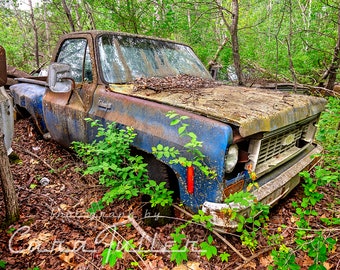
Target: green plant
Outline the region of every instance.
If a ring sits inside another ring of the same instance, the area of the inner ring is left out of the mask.
[[[184,122],[190,117],[180,115],[170,110],[166,115],[171,120],[170,125],[175,126],[179,125],[178,130],[177,130],[180,137],[184,137],[188,139],[188,142],[184,146],[184,152],[191,157],[189,158],[185,157],[182,152],[174,147],[164,146],[162,144],[158,144],[156,147],[152,147],[152,151],[157,157],[159,160],[163,157],[170,158],[170,164],[180,164],[185,167],[195,166],[201,170],[206,176],[212,179],[216,178],[217,175],[215,170],[212,169],[205,165],[204,164],[204,160],[205,156],[200,150],[202,147],[202,142],[197,140],[197,135],[193,132],[188,131],[187,129],[190,125]]]
[[[340,165],[339,160],[340,150],[340,146],[339,142],[340,138],[340,98],[330,97],[327,104],[326,109],[322,114],[319,121],[318,126],[318,130],[316,135],[316,139],[320,142],[325,150],[323,155],[324,161],[324,168],[333,172],[339,176],[340,174]]]
[[[132,239],[128,241],[125,240],[122,244],[121,248],[119,250],[119,243],[115,241],[111,242],[109,247],[104,249],[104,250],[101,255],[103,257],[102,260],[102,265],[104,265],[109,264],[111,268],[112,267],[117,264],[117,260],[123,258],[123,253],[131,250],[135,248],[135,246],[133,243],[133,239]]]
[[[159,204],[163,206],[172,203],[172,199],[171,195],[173,192],[166,189],[163,183],[159,184],[148,178],[147,171],[147,164],[143,162],[143,156],[132,156],[130,146],[136,136],[134,132],[133,128],[129,127],[118,129],[115,123],[110,123],[105,127],[96,120],[85,119],[90,122],[92,127],[96,127],[98,131],[96,137],[98,139],[91,143],[73,142],[72,146],[75,151],[83,160],[87,166],[83,172],[85,175],[90,174],[98,174],[99,178],[99,183],[103,185],[109,189],[99,201],[91,205],[89,212],[93,213],[104,208],[108,204],[112,203],[116,199],[130,199],[139,195],[150,195],[152,206]]]
[[[313,258],[314,262],[312,266],[308,269],[313,270],[319,269],[326,270],[326,269],[323,265],[326,260],[328,259],[328,255],[333,249],[336,243],[336,240],[331,238],[330,237],[325,239],[321,233],[319,232],[315,238],[307,244],[308,255],[312,258]]]
[[[174,243],[171,249],[171,258],[170,256],[171,261],[176,261],[177,264],[181,264],[184,261],[188,261],[188,255],[190,251],[187,245],[188,243],[184,244],[183,241],[187,239],[186,235],[184,231],[188,226],[193,224],[203,226],[210,231],[214,230],[213,229],[213,225],[211,222],[212,216],[204,214],[204,213],[201,209],[197,214],[193,215],[191,220],[189,220],[179,226],[175,228],[175,232],[171,234],[172,239],[173,237]],[[209,234],[206,239],[206,240],[199,243],[195,243],[195,247],[197,244],[200,248],[200,255],[205,257],[209,260],[214,256],[218,256],[222,262],[228,262],[230,254],[225,252],[218,255],[218,251],[216,247],[213,243],[213,237]]]
[[[6,231],[7,234],[11,234],[17,229],[14,227],[12,227],[7,230]]]
[[[35,189],[37,186],[38,185],[33,183],[31,184],[30,184],[29,188],[31,189]]]
[[[222,252],[219,256],[222,262],[228,262],[229,260],[230,254],[225,252],[223,254]]]
[[[276,268],[272,267],[274,266],[269,266],[269,269],[273,269],[292,270],[296,270],[300,269],[300,267],[295,261],[296,257],[294,253],[291,248],[289,248],[283,244],[279,247],[279,250],[274,249],[271,253],[272,256],[274,261],[274,265],[278,267]]]
[[[3,260],[0,260],[0,267],[1,269],[5,269],[6,267],[7,262]]]
[[[193,215],[192,217],[192,221],[203,225],[206,228],[211,231],[213,228],[213,224],[211,222],[212,216],[210,215],[206,215],[202,210],[198,210],[198,213]]]
[[[338,183],[340,176],[340,166],[339,162],[340,148],[338,141],[340,137],[340,100],[332,97],[329,100],[326,111],[322,113],[318,126],[318,131],[316,136],[317,140],[321,143],[324,149],[324,153],[320,156],[322,159],[322,166],[316,166],[312,174],[306,171],[299,173],[304,180],[303,185],[304,196],[301,203],[293,202],[292,205],[295,209],[295,223],[297,227],[295,234],[295,242],[298,248],[304,251],[313,260],[313,264],[309,268],[310,270],[321,269],[326,269],[323,264],[328,260],[328,255],[333,249],[337,241],[330,237],[326,237],[323,231],[315,231],[310,225],[310,218],[319,216],[319,214],[315,209],[315,205],[321,202],[325,195],[319,191],[320,187],[328,185],[330,189],[334,188],[338,189]],[[295,257],[292,251],[281,244],[280,250],[273,250],[272,255],[274,259],[274,264],[281,269],[299,269],[295,262]],[[340,224],[339,218],[335,217],[327,218],[321,217],[320,220],[324,222],[327,226],[332,226]]]
[[[133,267],[138,267],[139,265],[139,263],[135,261],[134,261],[129,264]]]
[[[236,231],[241,233],[240,237],[242,244],[253,250],[257,247],[258,243],[257,239],[257,234],[260,230],[263,225],[264,227],[268,219],[269,210],[269,206],[257,201],[255,196],[249,192],[241,191],[229,195],[229,197],[225,199],[225,203],[229,204],[232,208],[224,210],[230,214],[230,220],[237,220],[237,227]],[[247,209],[248,213],[246,218],[239,209]]]
[[[182,244],[183,239],[186,239],[186,235],[182,232],[183,229],[187,227],[190,222],[186,222],[175,229],[175,233],[172,233],[171,236],[174,240],[174,244],[171,248],[171,253],[170,260],[172,261],[176,261],[177,264],[181,264],[183,261],[187,261],[188,260],[188,256],[189,250],[187,246]]]
[[[201,242],[200,244],[201,250],[202,248],[201,255],[202,256],[206,256],[206,257],[209,261],[210,259],[213,255],[217,255],[217,249],[213,244],[212,246],[213,238],[210,234],[207,238],[207,241]]]

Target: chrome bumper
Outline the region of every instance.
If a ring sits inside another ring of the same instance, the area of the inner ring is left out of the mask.
[[[299,172],[300,172],[310,168],[317,162],[316,158],[312,159],[311,156],[321,153],[323,149],[318,144],[310,152],[296,162],[286,170],[285,170],[265,184],[252,192],[258,201],[271,206],[273,205],[283,198],[299,184],[300,180]],[[243,215],[248,216],[249,208],[236,204],[216,203],[205,201],[202,207],[204,213],[212,216],[212,223],[223,230],[234,230],[237,226],[237,221],[229,219],[228,209],[236,210]]]

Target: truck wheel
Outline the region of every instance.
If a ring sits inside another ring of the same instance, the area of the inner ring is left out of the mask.
[[[173,199],[175,199],[178,193],[178,185],[177,180],[174,174],[169,167],[165,164],[159,161],[152,155],[144,156],[144,162],[147,163],[148,174],[149,178],[157,182],[157,183],[166,182],[166,187],[170,190],[174,190]],[[143,219],[145,224],[152,227],[164,226],[164,225],[169,223],[173,220],[174,210],[171,205],[164,206],[156,205],[155,207],[151,207],[150,201],[149,203],[150,198],[147,194],[142,197],[143,205]]]

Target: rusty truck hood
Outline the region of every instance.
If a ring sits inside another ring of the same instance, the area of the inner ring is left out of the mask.
[[[306,95],[290,94],[278,91],[253,88],[227,86],[223,85],[212,88],[204,88],[192,90],[185,90],[180,89],[164,91],[156,91],[148,89],[134,89],[133,85],[128,85],[110,84],[111,91],[141,98],[185,109],[232,125],[238,126],[240,135],[244,137],[261,132],[266,132],[274,130],[296,122],[319,113],[324,109],[326,103],[325,99]]]

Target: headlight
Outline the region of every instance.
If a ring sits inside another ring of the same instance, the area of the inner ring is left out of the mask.
[[[228,152],[225,157],[225,169],[226,173],[228,173],[232,172],[236,165],[238,160],[238,146],[235,144],[234,144],[229,147]]]

